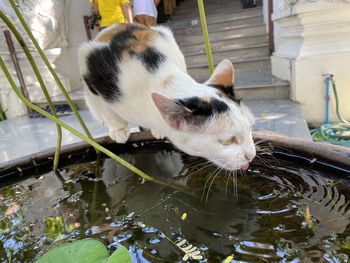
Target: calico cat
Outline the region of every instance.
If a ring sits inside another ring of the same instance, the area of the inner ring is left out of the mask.
[[[227,170],[248,169],[249,163],[255,156],[256,152],[251,132],[252,131],[253,117],[249,110],[235,98],[233,86],[234,78],[234,69],[230,61],[224,60],[216,68],[210,79],[204,84],[199,84],[187,74],[184,57],[179,48],[170,29],[160,26],[149,28],[139,25],[131,24],[122,24],[109,27],[100,32],[93,41],[82,45],[79,52],[80,67],[82,76],[87,86],[86,91],[86,102],[93,116],[98,120],[108,126],[109,136],[118,143],[125,143],[129,136],[128,122],[150,129],[154,137],[159,138],[166,136],[179,149],[190,155],[204,157],[219,166]]]

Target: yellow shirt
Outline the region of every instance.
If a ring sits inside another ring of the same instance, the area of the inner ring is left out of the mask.
[[[127,22],[123,14],[122,9],[122,5],[125,4],[130,4],[128,0],[94,0],[97,2],[98,6],[99,13],[101,17],[100,26],[102,27],[106,27],[111,25],[115,23],[125,23]]]

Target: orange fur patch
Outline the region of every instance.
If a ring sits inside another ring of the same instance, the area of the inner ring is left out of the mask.
[[[96,36],[95,40],[101,42],[109,42],[113,37],[114,36],[119,33],[126,30],[127,29],[129,25],[127,24],[117,24],[112,26],[111,26],[106,29],[102,31]]]
[[[136,53],[140,53],[149,47],[152,42],[159,34],[158,32],[142,25],[118,24],[119,25],[114,25],[104,30],[98,34],[95,40],[101,42],[110,42],[113,37],[121,32],[129,30],[131,26],[134,29],[132,34],[133,38],[129,38],[126,42],[127,49],[124,50],[123,55],[124,59],[130,57],[129,52],[132,51]]]
[[[141,52],[147,48],[149,47],[149,43],[150,43],[158,36],[158,32],[155,31],[150,29],[146,29],[148,30],[141,30],[133,32],[133,36],[137,39],[130,40],[130,50],[134,51],[135,52]]]
[[[166,77],[162,82],[164,86],[168,86],[169,85],[173,82],[174,76],[172,75],[170,75]]]

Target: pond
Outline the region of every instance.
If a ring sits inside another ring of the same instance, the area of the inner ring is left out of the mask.
[[[202,159],[184,155],[168,145],[149,144],[144,146],[138,145],[121,156],[145,172],[172,185],[179,186],[183,191],[144,181],[110,159],[103,159],[99,168],[95,162],[79,162],[61,169],[60,176],[51,172],[33,177],[0,188],[0,257],[2,262],[30,262],[51,248],[69,241],[88,238],[99,239],[112,253],[121,244],[127,247],[135,262],[181,262],[185,254],[180,248],[189,245],[196,246],[204,262],[250,262],[350,262],[350,179],[345,172],[320,168],[306,162],[296,161],[292,162],[282,156],[261,155],[247,172],[235,174],[219,170]],[[179,247],[175,244],[184,243]]]

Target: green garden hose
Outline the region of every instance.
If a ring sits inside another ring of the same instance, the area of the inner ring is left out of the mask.
[[[331,81],[336,104],[336,114],[340,122],[336,124],[325,124],[318,128],[311,130],[311,134],[314,141],[325,141],[337,145],[343,146],[350,147],[350,123],[340,115],[340,105],[336,87],[335,82],[332,75],[331,77],[327,77],[327,81]],[[328,103],[328,95],[326,95],[326,103]],[[328,112],[326,113],[328,116]]]

